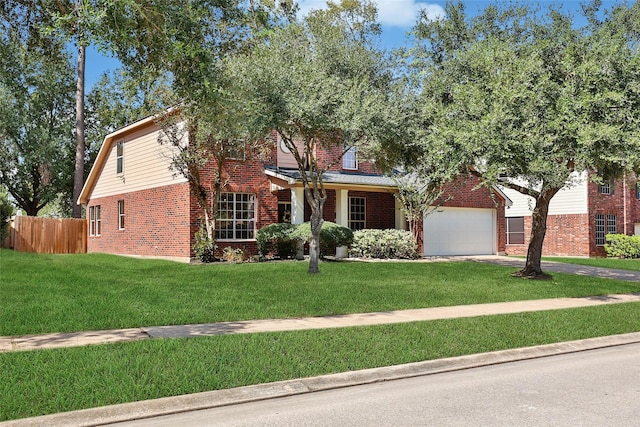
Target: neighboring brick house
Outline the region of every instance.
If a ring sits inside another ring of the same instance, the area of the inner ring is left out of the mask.
[[[547,228],[543,249],[543,255],[563,256],[605,256],[604,246],[606,233],[615,233],[640,235],[640,186],[635,176],[629,175],[622,179],[608,181],[602,185],[593,182],[588,172],[574,175],[576,184],[569,188],[564,188],[554,196],[550,204]],[[535,203],[533,199],[515,191],[516,190],[502,189],[513,202],[512,206],[506,210],[506,252],[511,255],[526,255],[530,237],[532,220],[531,213]]]
[[[106,136],[78,201],[85,206],[89,232],[88,251],[189,261],[192,256],[193,237],[199,226],[202,213],[190,192],[188,181],[170,170],[171,148],[157,143],[160,132],[152,116],[118,130]],[[268,158],[264,161],[244,160],[230,161],[227,184],[219,204],[219,218],[216,229],[218,247],[242,248],[249,254],[257,254],[255,232],[270,223],[284,222],[301,223],[309,220],[310,209],[304,200],[304,193],[295,161],[275,134],[274,143]],[[394,195],[397,189],[392,179],[378,173],[370,162],[359,161],[356,151],[349,151],[343,159],[330,167],[323,180],[329,196],[324,207],[324,219],[356,229],[367,228],[406,228],[406,222]],[[443,218],[455,217],[453,224],[430,226],[432,219],[442,217],[439,213],[428,216],[425,225],[424,254],[449,254],[497,253],[504,251],[504,208],[506,197],[498,193],[497,197],[486,190],[473,191],[476,181],[461,179],[449,188],[451,195],[439,210],[448,212]],[[447,243],[468,241],[473,231],[481,230],[474,238],[488,239],[489,244],[453,247]],[[327,166],[338,157],[339,149],[318,151],[315,156]],[[210,181],[212,164],[201,169],[202,182]],[[448,229],[445,242],[435,240],[435,234]],[[484,214],[484,219],[477,223],[475,213]]]

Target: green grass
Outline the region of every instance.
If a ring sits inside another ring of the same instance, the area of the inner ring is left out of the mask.
[[[601,267],[615,269],[636,271],[640,271],[640,259],[628,259],[606,258],[577,258],[565,257],[546,257],[542,260],[573,264],[597,267]]]
[[[513,268],[477,263],[322,263],[320,275],[308,275],[306,262],[285,262],[281,263],[190,265],[154,260],[145,260],[97,254],[73,255],[42,255],[17,253],[3,249],[0,253],[0,336],[60,332],[272,318],[331,315],[492,302],[639,292],[640,283],[555,274],[552,281],[531,281],[510,277]]]
[[[0,421],[99,406],[325,374],[491,351],[629,332],[640,331],[640,303],[621,304],[575,309],[353,328],[221,336],[204,338],[156,340],[97,346],[0,354],[0,369],[2,373],[0,384]]]

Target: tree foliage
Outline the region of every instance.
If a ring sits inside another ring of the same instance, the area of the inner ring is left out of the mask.
[[[640,167],[640,67],[638,22],[640,6],[637,2],[630,8],[619,6],[609,13],[599,13],[597,2],[588,7],[589,23],[581,28],[574,26],[571,16],[553,8],[544,15],[525,6],[509,7],[488,6],[477,18],[466,17],[462,3],[447,5],[447,18],[435,21],[422,20],[416,28],[416,34],[424,43],[421,51],[415,51],[414,71],[420,80],[421,92],[419,103],[421,122],[417,134],[423,150],[420,160],[428,168],[442,163],[455,170],[472,166],[474,172],[486,185],[499,184],[535,198],[533,225],[526,266],[519,274],[526,277],[541,277],[540,258],[544,239],[549,202],[562,187],[572,185],[572,171],[597,170],[614,175]]]
[[[68,167],[73,157],[73,71],[63,45],[53,38],[45,40],[42,35],[22,37],[17,30],[6,28],[0,40],[0,127],[0,182],[4,184],[18,205],[29,215],[35,216],[48,203],[54,200],[59,193],[70,187],[72,174]]]
[[[361,148],[380,136],[385,122],[386,89],[390,80],[383,56],[374,46],[375,39],[379,34],[379,27],[376,22],[376,9],[371,2],[344,1],[340,3],[329,3],[329,10],[313,12],[307,17],[274,29],[248,53],[233,60],[232,66],[244,91],[245,121],[254,134],[267,134],[275,130],[296,160],[305,191],[305,197],[311,208],[311,232],[309,273],[318,273],[319,250],[318,245],[322,221],[322,211],[327,195],[322,178],[323,172],[340,160],[341,154],[327,163],[316,157],[316,149],[335,149],[342,154],[353,147]]]

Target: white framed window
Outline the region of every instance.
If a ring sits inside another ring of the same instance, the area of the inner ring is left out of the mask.
[[[100,205],[97,205],[89,207],[89,236],[99,236],[101,233],[101,210]]]
[[[523,245],[525,242],[524,217],[511,217],[506,219],[506,244],[511,245]]]
[[[606,234],[605,229],[606,229],[605,214],[595,214],[595,242],[597,246],[603,246],[606,242],[606,237],[605,239]]]
[[[123,145],[123,141],[120,141],[116,143],[116,170],[117,174],[122,174],[123,172],[123,150],[124,152]]]
[[[246,160],[246,145],[244,140],[235,140],[237,141],[232,141],[225,147],[226,153],[226,158],[230,160],[235,160],[242,161]]]
[[[222,193],[219,200],[216,224],[216,240],[251,240],[255,239],[256,211],[256,199],[254,194],[242,193]]]
[[[636,198],[638,200],[640,200],[640,182],[637,182],[635,186]]]
[[[357,151],[357,147],[352,147],[347,151],[346,151],[343,157],[343,169],[353,170],[357,170],[358,168]]]
[[[617,220],[616,215],[608,214],[595,214],[595,240],[597,246],[602,246],[606,244],[606,234],[617,234]]]
[[[614,193],[614,180],[610,179],[598,185],[598,191],[600,194],[607,195],[613,195]]]
[[[358,230],[366,228],[366,198],[362,197],[349,197],[348,227],[354,230]]]
[[[124,230],[125,228],[125,215],[124,204],[124,200],[118,200],[118,229],[120,230]]]
[[[616,215],[607,215],[607,234],[616,234],[617,232],[617,226]]]

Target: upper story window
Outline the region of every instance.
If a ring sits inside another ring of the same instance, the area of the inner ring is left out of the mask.
[[[235,160],[244,161],[246,158],[246,145],[243,140],[239,140],[235,141],[231,141],[226,147],[226,158],[231,160]]]
[[[356,170],[358,169],[357,151],[357,147],[351,147],[346,152],[343,157],[343,169]]]
[[[366,228],[366,198],[362,197],[349,197],[349,202],[348,223],[349,227],[353,230],[358,230]]]
[[[120,141],[116,143],[116,170],[117,174],[122,174],[123,172],[123,141]]]
[[[639,200],[640,200],[640,182],[638,182],[635,187],[636,193],[636,199]]]
[[[218,208],[216,224],[216,240],[250,240],[255,238],[256,199],[254,194],[238,193],[222,193],[218,203]]]

